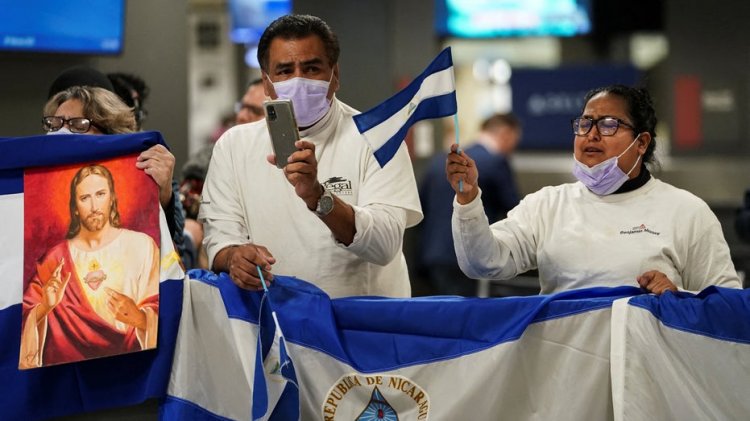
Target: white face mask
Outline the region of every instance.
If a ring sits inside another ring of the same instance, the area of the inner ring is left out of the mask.
[[[66,126],[62,127],[56,131],[50,131],[45,134],[50,135],[54,135],[71,134],[75,134],[69,130],[68,127],[64,127]]]
[[[630,174],[639,163],[641,156],[639,155],[635,163],[627,173],[623,172],[619,167],[618,163],[618,159],[628,151],[636,142],[640,136],[640,133],[629,146],[619,155],[608,159],[591,167],[587,166],[576,159],[574,153],[574,162],[573,175],[586,186],[589,190],[598,195],[608,195],[614,192],[622,186],[628,179]]]
[[[283,99],[290,99],[293,104],[295,117],[297,121],[297,125],[302,128],[311,126],[325,116],[331,105],[331,100],[327,98],[333,75],[332,71],[331,80],[325,81],[297,77],[278,82],[271,82],[278,98]]]

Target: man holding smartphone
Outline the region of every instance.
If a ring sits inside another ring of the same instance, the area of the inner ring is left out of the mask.
[[[402,250],[404,229],[418,223],[422,217],[413,170],[404,145],[384,168],[380,168],[367,144],[356,129],[352,117],[359,112],[339,101],[334,95],[339,86],[338,40],[327,24],[317,17],[305,15],[286,15],[271,23],[260,38],[258,53],[266,95],[273,99],[288,99],[292,101],[301,139],[294,143],[298,150],[291,155],[282,169],[278,169],[264,121],[234,127],[226,132],[216,145],[204,188],[200,215],[206,230],[205,241],[211,270],[228,272],[235,284],[248,289],[262,288],[256,266],[262,268],[264,279],[272,280],[271,272],[299,277],[317,285],[332,297],[363,295],[405,297],[411,294],[408,272]]]

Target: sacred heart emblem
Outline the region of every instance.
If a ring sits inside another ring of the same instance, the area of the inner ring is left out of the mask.
[[[107,277],[103,270],[100,269],[90,272],[84,277],[84,281],[92,290],[96,291],[100,287],[102,283]]]

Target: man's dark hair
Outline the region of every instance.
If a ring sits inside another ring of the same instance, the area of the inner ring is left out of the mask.
[[[340,50],[338,39],[329,26],[321,19],[317,17],[309,15],[293,15],[283,16],[273,21],[265,30],[261,36],[258,44],[257,57],[262,70],[268,73],[269,61],[269,50],[271,42],[276,38],[281,38],[287,40],[304,38],[310,35],[317,35],[322,41],[325,47],[330,66],[335,65],[338,61]]]
[[[132,109],[136,119],[137,128],[140,130],[143,121],[147,117],[147,112],[144,107],[144,103],[150,93],[150,89],[142,78],[133,74],[132,73],[108,73],[107,76],[114,88],[114,92]]]
[[[121,227],[120,216],[117,207],[117,198],[115,193],[113,177],[111,173],[105,166],[99,165],[90,165],[80,168],[71,181],[70,188],[69,210],[71,219],[66,238],[71,239],[77,235],[81,227],[80,217],[77,210],[76,189],[83,179],[91,175],[98,175],[107,179],[111,200],[110,215],[107,215],[111,226],[116,227]]]

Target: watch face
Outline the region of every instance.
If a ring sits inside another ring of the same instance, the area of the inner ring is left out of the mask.
[[[333,207],[333,200],[332,196],[328,195],[324,195],[321,199],[321,211],[327,214],[327,213],[331,211]]]
[[[317,207],[316,212],[319,216],[323,216],[327,215],[332,211],[334,204],[333,196],[330,192],[326,191],[320,198]]]

